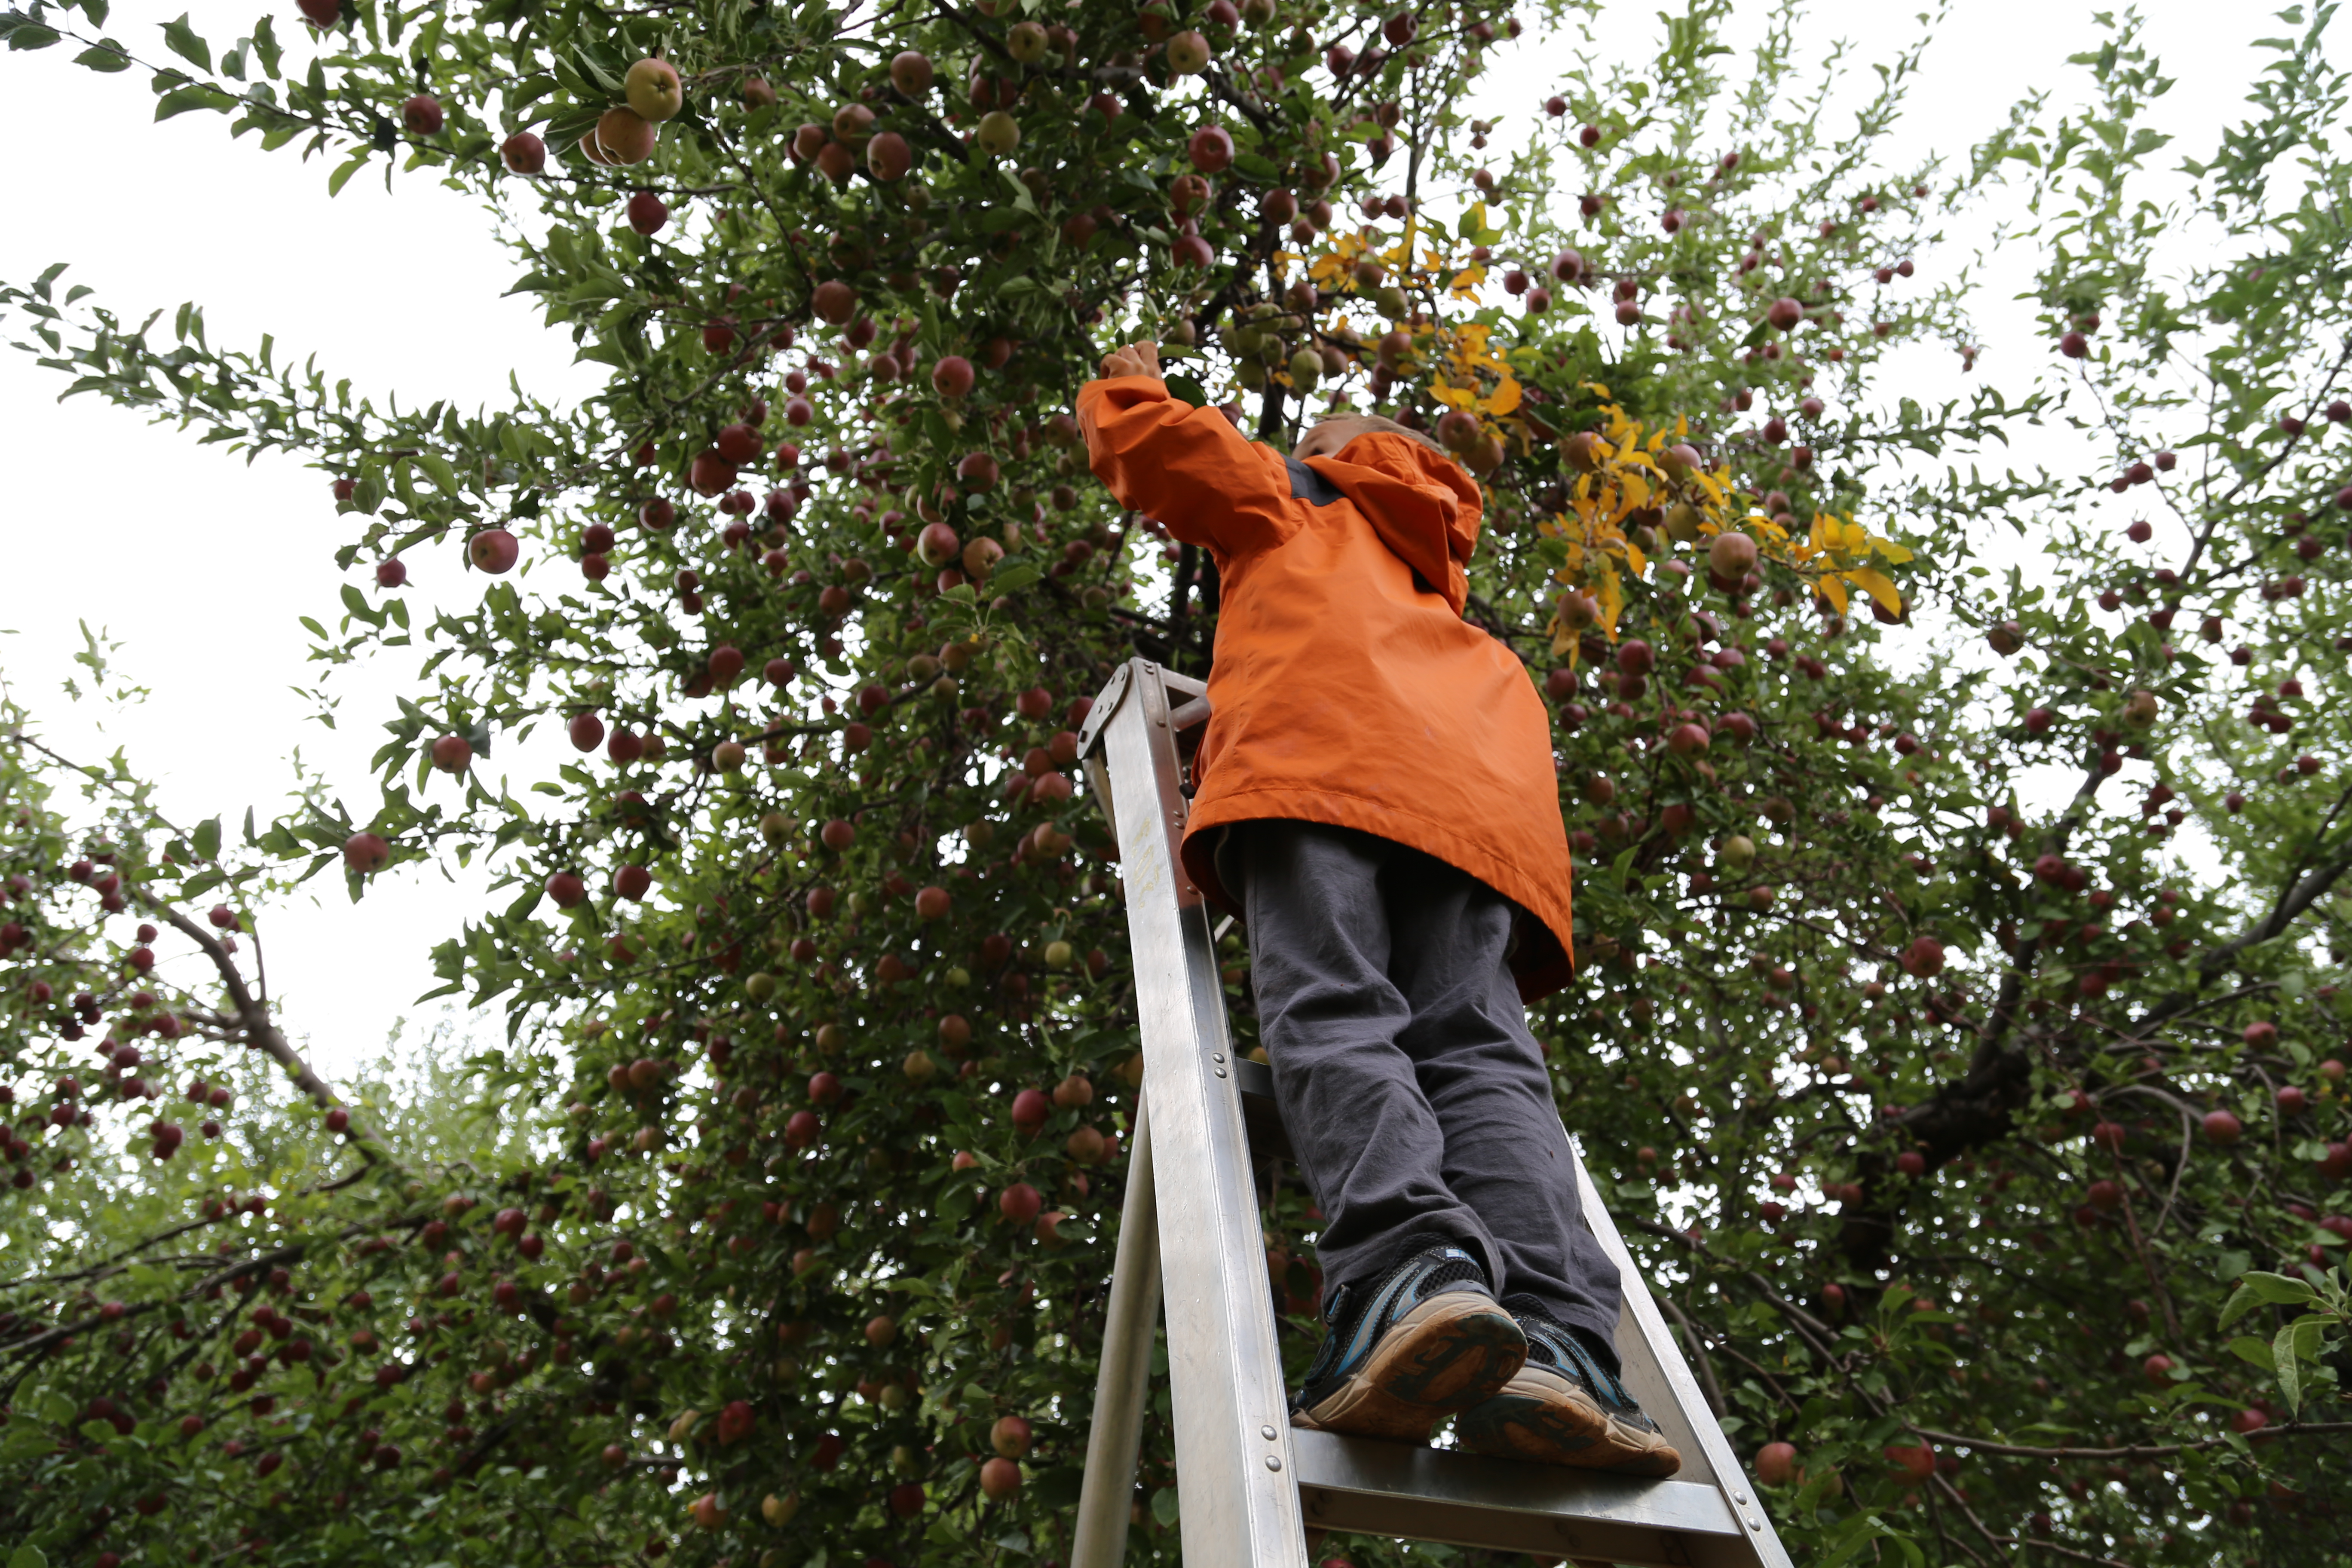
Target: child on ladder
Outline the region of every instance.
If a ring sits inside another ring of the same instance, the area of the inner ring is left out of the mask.
[[[1246,923],[1262,1038],[1288,1135],[1320,1210],[1327,1336],[1294,1403],[1294,1426],[1422,1443],[1450,1415],[1462,1447],[1491,1455],[1654,1476],[1674,1474],[1680,1458],[1618,1381],[1619,1277],[1584,1226],[1549,1077],[1522,1006],[1569,978],[1570,863],[1545,710],[1517,657],[1462,616],[1482,508],[1477,483],[1431,440],[1386,418],[1342,416],[1314,426],[1289,458],[1244,439],[1222,413],[1171,397],[1154,343],[1114,352],[1076,405],[1095,472],[1118,498],[1213,555],[1222,601],[1183,866],[1208,899]]]

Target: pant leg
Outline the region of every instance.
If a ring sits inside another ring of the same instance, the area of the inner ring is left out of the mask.
[[[1318,1244],[1328,1300],[1343,1286],[1368,1287],[1393,1263],[1423,1247],[1451,1241],[1486,1261],[1491,1279],[1503,1278],[1504,1256],[1475,1211],[1445,1180],[1446,1137],[1399,1038],[1413,1022],[1407,1000],[1390,978],[1391,915],[1381,886],[1383,867],[1405,850],[1376,837],[1309,823],[1261,820],[1234,828],[1226,861],[1243,868],[1244,896],[1261,1036],[1270,1058],[1279,1106],[1303,1174],[1325,1217]]]
[[[1497,1296],[1532,1296],[1550,1316],[1612,1349],[1621,1303],[1621,1279],[1581,1219],[1579,1192],[1540,1047],[1529,1031],[1507,958],[1517,912],[1511,902],[1472,877],[1420,852],[1400,847],[1382,869],[1384,902],[1390,913],[1391,952],[1388,973],[1411,1008],[1411,1022],[1396,1037],[1444,1133],[1443,1181],[1449,1191],[1476,1214],[1500,1253]]]

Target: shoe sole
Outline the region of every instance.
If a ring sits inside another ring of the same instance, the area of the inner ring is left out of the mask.
[[[1479,1455],[1652,1478],[1672,1477],[1681,1467],[1680,1456],[1658,1433],[1642,1430],[1610,1415],[1577,1384],[1545,1368],[1528,1365],[1515,1374],[1496,1395],[1463,1413],[1455,1426],[1460,1447]]]
[[[1520,1370],[1527,1353],[1527,1338],[1507,1311],[1489,1298],[1473,1291],[1446,1291],[1412,1309],[1382,1336],[1355,1376],[1316,1405],[1293,1416],[1294,1426],[1425,1444],[1437,1423],[1450,1414],[1489,1401]]]

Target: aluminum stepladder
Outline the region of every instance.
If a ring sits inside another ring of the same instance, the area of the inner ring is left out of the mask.
[[[1569,1141],[1587,1223],[1622,1278],[1624,1300],[1616,1336],[1624,1383],[1684,1458],[1678,1477],[1652,1481],[1291,1428],[1263,1240],[1255,1163],[1287,1152],[1267,1068],[1233,1053],[1207,907],[1176,858],[1188,811],[1180,769],[1197,743],[1209,711],[1204,685],[1138,658],[1117,669],[1090,710],[1079,740],[1089,784],[1109,817],[1124,879],[1145,1070],[1130,1139],[1129,1164],[1071,1568],[1118,1568],[1123,1563],[1157,1320],[1165,1306],[1184,1559],[1201,1568],[1308,1568],[1307,1531],[1381,1535],[1647,1568],[1790,1568],[1789,1559]]]

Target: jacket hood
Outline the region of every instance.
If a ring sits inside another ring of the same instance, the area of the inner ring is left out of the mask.
[[[1336,486],[1368,521],[1391,552],[1405,563],[1459,615],[1466,605],[1466,565],[1474,554],[1483,512],[1480,488],[1462,467],[1406,437],[1374,431],[1355,438],[1337,455],[1307,458],[1307,465]]]

